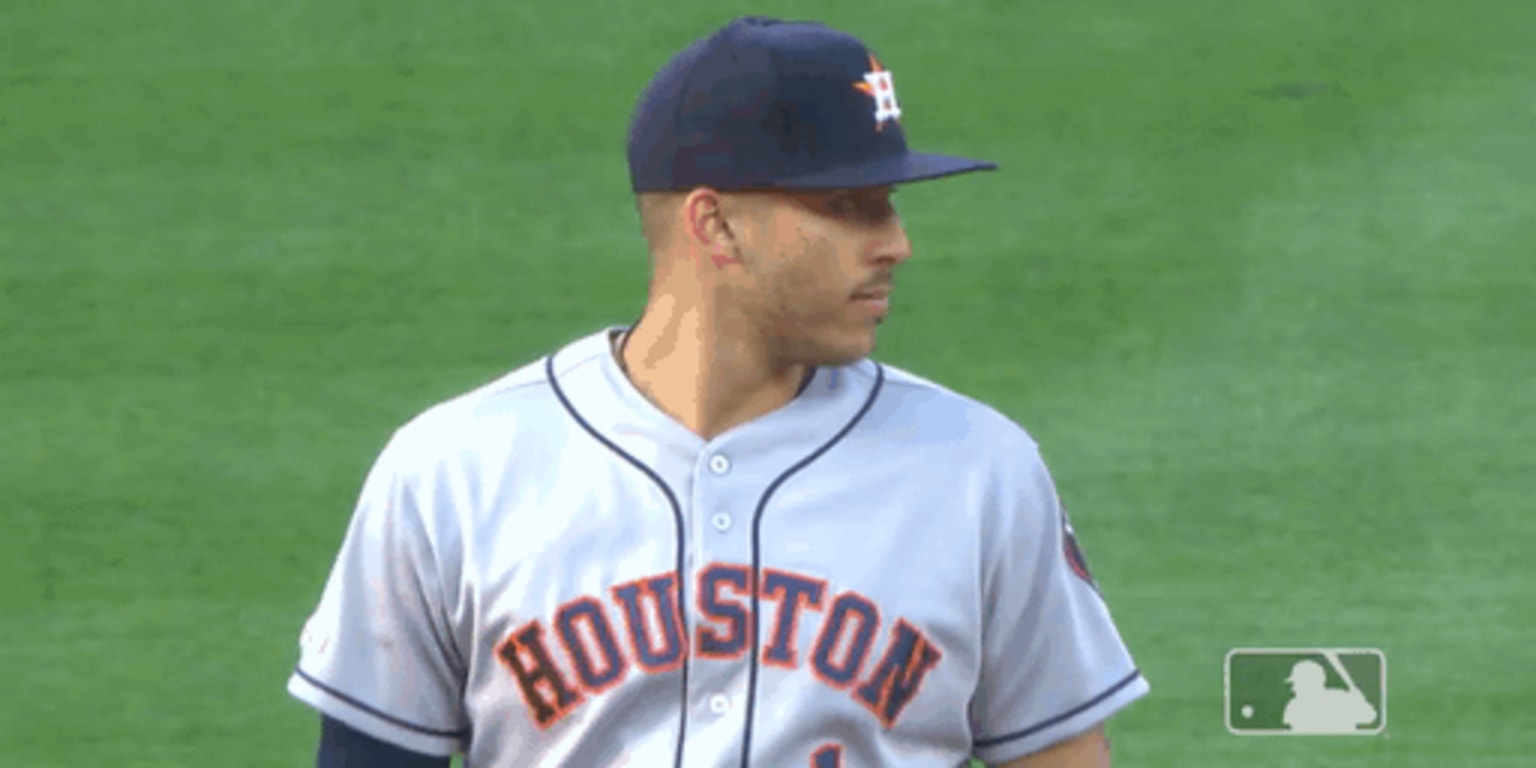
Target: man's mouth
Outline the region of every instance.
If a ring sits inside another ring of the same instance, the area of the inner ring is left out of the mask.
[[[889,311],[889,303],[892,287],[888,285],[862,291],[853,295],[854,302],[868,308],[877,314],[884,315]]]

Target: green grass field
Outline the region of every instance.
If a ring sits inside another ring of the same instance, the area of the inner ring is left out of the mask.
[[[1536,5],[1518,0],[888,2],[639,3],[382,0],[20,0],[0,3],[0,491],[0,766],[304,766],[311,757],[316,720],[282,688],[364,471],[391,430],[412,414],[602,325],[631,320],[643,299],[645,259],[626,185],[622,137],[635,94],[670,52],[740,10],[820,18],[865,36],[893,71],[913,144],[998,159],[1003,172],[905,189],[901,209],[917,248],[878,356],[1001,407],[1043,443],[1092,564],[1154,692],[1113,724],[1117,765],[1192,768],[1485,768],[1530,765],[1536,742],[1536,648],[1531,645],[1536,436],[1536,87],[1530,43]],[[1234,737],[1223,728],[1222,658],[1232,646],[1379,646],[1390,660],[1388,734],[1355,740]]]

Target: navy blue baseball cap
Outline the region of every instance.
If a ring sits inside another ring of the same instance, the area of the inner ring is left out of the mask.
[[[884,186],[998,168],[988,161],[908,150],[892,74],[858,38],[819,23],[754,16],[738,18],[684,49],[663,66],[640,95],[628,133],[628,157],[633,191],[679,191],[705,186],[721,190],[762,189],[806,190]]]

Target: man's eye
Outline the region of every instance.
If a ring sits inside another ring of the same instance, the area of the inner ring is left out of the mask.
[[[829,212],[833,215],[841,217],[855,217],[873,220],[880,220],[891,214],[894,210],[893,200],[876,196],[853,194],[836,195],[829,199],[826,205]]]
[[[869,215],[883,207],[881,202],[873,197],[854,195],[850,195],[841,201],[841,208],[850,214]]]
[[[830,206],[835,212],[842,213],[851,213],[857,210],[858,206],[858,201],[854,196],[848,195],[842,195],[832,199]]]

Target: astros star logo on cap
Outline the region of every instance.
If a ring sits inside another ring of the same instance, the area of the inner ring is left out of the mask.
[[[881,130],[886,120],[893,120],[899,123],[901,112],[897,103],[892,74],[882,66],[875,56],[871,53],[869,59],[871,70],[863,75],[863,82],[854,83],[854,88],[872,97],[875,101],[875,109],[876,131]]]

